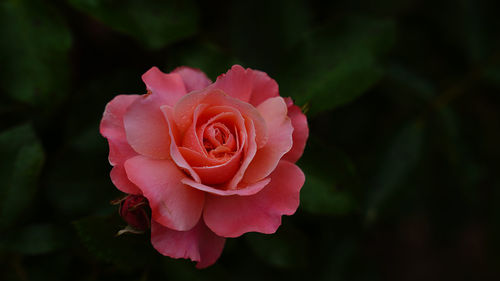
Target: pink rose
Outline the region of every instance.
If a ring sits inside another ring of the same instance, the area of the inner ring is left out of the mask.
[[[247,232],[274,233],[281,223],[281,215],[292,215],[299,206],[299,192],[305,179],[301,170],[294,164],[301,157],[308,135],[308,129],[306,117],[290,98],[280,98],[277,83],[265,73],[235,65],[213,83],[199,70],[181,66],[167,75],[154,66],[141,77],[149,91],[143,95],[119,95],[107,104],[100,127],[101,134],[108,139],[110,149],[109,160],[113,168],[110,175],[115,187],[128,194],[141,195],[147,198],[151,209],[151,241],[154,248],[164,255],[176,258],[189,258],[197,263],[199,269],[213,264],[221,254],[226,237],[237,237]]]

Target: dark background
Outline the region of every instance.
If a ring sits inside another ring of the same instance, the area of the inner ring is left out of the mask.
[[[391,0],[371,1],[307,1],[303,0],[207,1],[70,0],[66,1],[1,0],[0,11],[0,280],[395,280],[500,280],[500,147],[500,4],[470,0],[446,1]],[[227,241],[223,255],[213,267],[198,271],[191,262],[163,257],[151,248],[148,234],[112,237],[124,225],[110,201],[121,196],[109,180],[108,146],[97,130],[105,105],[117,94],[145,94],[140,76],[154,65],[167,72],[182,64],[202,69],[213,80],[235,63],[265,71],[279,83],[281,96],[291,96],[307,113],[310,126],[309,144],[299,164],[306,174],[306,183],[301,192],[301,205],[294,216],[285,218],[276,235],[247,234]]]

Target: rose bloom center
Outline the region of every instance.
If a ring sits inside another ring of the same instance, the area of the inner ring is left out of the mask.
[[[236,141],[232,131],[230,131],[225,124],[218,122],[208,126],[205,130],[203,134],[203,144],[206,151],[210,157],[222,160],[230,158],[233,155],[236,148]]]

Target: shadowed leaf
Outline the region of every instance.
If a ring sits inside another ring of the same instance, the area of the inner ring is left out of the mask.
[[[0,176],[2,179],[0,186],[0,228],[4,228],[17,220],[26,208],[28,208],[36,192],[37,182],[44,160],[44,154],[43,149],[36,137],[31,125],[22,125],[0,133],[0,153],[2,160],[0,163]]]

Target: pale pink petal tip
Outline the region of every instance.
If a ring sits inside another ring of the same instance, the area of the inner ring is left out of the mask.
[[[196,268],[202,269],[214,264],[220,256],[224,247],[225,242],[225,238],[216,235],[200,220],[198,224],[190,230],[186,231],[178,231],[172,230],[153,221],[151,227],[151,242],[154,248],[163,255],[175,258],[191,259],[193,261],[197,262]]]
[[[196,189],[184,185],[181,181],[185,176],[183,172],[179,170],[171,160],[156,160],[141,156],[137,156],[130,159],[125,162],[125,168],[130,181],[139,187],[144,195],[148,200],[151,208],[153,220],[171,229],[185,231],[193,228],[200,218],[204,202],[204,193]]]
[[[281,223],[281,215],[291,215],[295,212],[299,205],[299,192],[305,181],[305,177],[303,173],[296,165],[286,161],[280,161],[277,167],[270,176],[271,180],[269,184],[259,192],[250,196],[225,196],[207,195],[203,217],[208,227],[218,235],[224,237],[237,237],[245,233],[254,231],[269,234],[275,232]]]
[[[283,159],[294,163],[299,160],[302,155],[304,151],[309,134],[309,130],[306,116],[299,107],[292,103],[288,105],[288,116],[290,117],[294,130],[292,135],[293,139],[293,145],[289,152],[283,156]]]
[[[183,66],[173,69],[172,73],[176,73],[180,75],[184,82],[187,93],[196,90],[200,90],[210,85],[212,82],[201,70],[194,68]]]
[[[265,73],[261,71],[249,69],[250,68],[245,69],[239,65],[234,65],[228,72],[219,76],[214,84],[214,87],[222,90],[229,95],[238,99],[256,106],[268,99],[279,95],[278,85],[275,80],[271,78]]]

